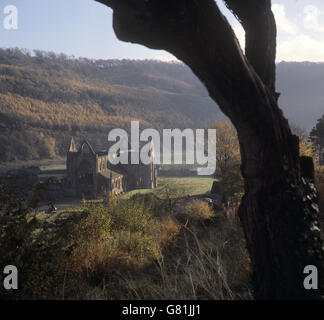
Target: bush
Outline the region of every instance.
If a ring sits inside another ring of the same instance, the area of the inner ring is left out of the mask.
[[[203,201],[196,200],[196,201],[191,202],[186,206],[186,210],[191,219],[198,220],[206,220],[211,219],[214,215],[214,213],[211,207],[207,202]]]

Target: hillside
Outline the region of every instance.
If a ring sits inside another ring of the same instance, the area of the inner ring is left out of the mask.
[[[171,64],[154,61],[136,61],[122,60],[94,61],[86,59],[73,60],[61,55],[36,51],[36,55],[25,54],[18,50],[0,50],[0,146],[1,150],[0,161],[10,161],[17,158],[22,159],[49,158],[65,153],[68,141],[71,135],[77,138],[87,137],[94,145],[104,149],[109,128],[128,128],[131,119],[139,119],[143,127],[164,128],[202,128],[223,117],[215,104],[208,96],[204,88],[187,67],[175,63]]]
[[[28,160],[32,159],[53,158],[65,154],[69,138],[73,135],[77,141],[87,137],[96,148],[105,148],[108,130],[119,127],[127,129],[131,119],[140,119],[142,127],[165,128],[202,128],[224,118],[217,106],[208,96],[207,91],[187,67],[179,63],[167,63],[156,61],[71,59],[63,54],[58,55],[48,52],[36,51],[32,54],[15,49],[0,50],[0,149],[0,162],[18,159]],[[277,80],[278,90],[281,94],[279,103],[289,120],[309,131],[324,112],[324,64],[283,62],[277,65]]]

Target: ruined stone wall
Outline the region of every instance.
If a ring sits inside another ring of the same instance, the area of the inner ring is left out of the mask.
[[[153,163],[147,165],[141,164],[132,164],[112,166],[109,162],[108,153],[103,152],[95,153],[90,144],[85,141],[77,151],[73,140],[71,140],[70,148],[67,157],[67,175],[64,184],[64,186],[69,193],[76,197],[95,198],[106,193],[120,194],[124,192],[136,189],[154,189],[157,185],[157,166]],[[105,171],[109,169],[120,173],[120,175],[108,177]],[[131,152],[129,152],[129,163],[131,163]]]
[[[106,155],[102,155],[98,156],[97,169],[98,172],[102,172],[108,168],[107,163],[108,165],[108,154]]]

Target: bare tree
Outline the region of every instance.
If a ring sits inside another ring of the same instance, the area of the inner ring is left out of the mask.
[[[320,291],[305,290],[303,286],[304,275],[303,271],[306,265],[314,265],[318,267],[320,278],[320,285],[323,290],[323,246],[319,229],[319,211],[316,202],[316,196],[311,184],[301,177],[298,144],[298,137],[292,134],[289,125],[277,103],[278,97],[275,87],[276,24],[271,8],[271,0],[223,0],[244,27],[246,34],[246,50],[244,54],[231,27],[214,0],[96,0],[113,8],[114,16],[113,26],[117,36],[120,40],[144,45],[150,48],[166,50],[188,65],[206,87],[211,97],[231,120],[237,130],[242,158],[242,172],[245,182],[245,192],[239,212],[252,262],[255,297],[261,299],[308,298],[320,295]]]

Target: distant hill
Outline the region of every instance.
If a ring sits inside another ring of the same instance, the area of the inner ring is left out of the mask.
[[[78,139],[86,137],[99,148],[104,148],[109,128],[128,128],[131,119],[139,119],[143,127],[164,128],[202,128],[224,117],[208,95],[206,90],[187,67],[179,63],[166,63],[154,61],[107,60],[109,61],[83,59],[75,60],[69,59],[64,55],[36,51],[34,56],[24,53],[17,49],[0,50],[0,149],[0,161],[9,161],[15,159],[49,158],[66,152],[68,140],[72,134]]]
[[[64,53],[59,55],[49,52],[34,51],[33,55],[16,49],[0,50],[0,161],[11,161],[15,159],[31,159],[52,158],[65,154],[69,139],[73,135],[78,141],[85,137],[99,149],[105,148],[108,130],[117,127],[128,129],[130,120],[136,119],[140,120],[142,127],[152,127],[160,130],[164,128],[203,128],[216,121],[225,119],[216,104],[210,99],[206,90],[200,82],[187,67],[179,63],[166,63],[157,61],[69,59]],[[280,105],[288,118],[300,126],[309,130],[315,125],[316,121],[324,112],[324,64],[283,62],[278,65],[278,91],[282,93],[280,99]]]

